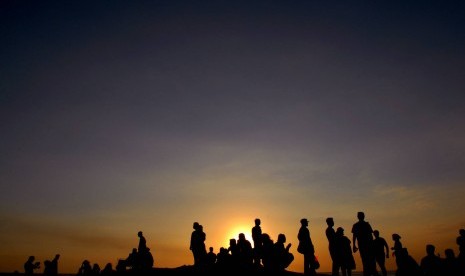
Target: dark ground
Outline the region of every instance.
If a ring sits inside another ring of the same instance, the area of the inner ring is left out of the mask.
[[[272,273],[266,272],[262,270],[246,271],[227,271],[223,270],[219,271],[211,270],[200,270],[196,269],[192,266],[183,266],[176,268],[155,268],[151,271],[146,273],[139,273],[137,274],[128,272],[123,274],[117,273],[113,274],[116,276],[133,276],[137,275],[158,276],[173,276],[208,275],[264,275],[262,276],[271,275],[296,276],[303,276],[303,274],[301,273],[286,271],[282,273]],[[0,273],[0,276],[5,276],[24,275],[24,273]],[[59,274],[59,276],[76,276],[76,274]],[[330,275],[323,273],[318,273],[318,275]],[[42,273],[35,273],[35,275],[42,275]]]

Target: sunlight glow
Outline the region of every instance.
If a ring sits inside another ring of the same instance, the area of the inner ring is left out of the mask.
[[[234,227],[230,230],[225,238],[224,246],[225,244],[226,248],[229,247],[229,240],[233,238],[237,240],[238,240],[239,236],[240,233],[244,233],[244,234],[246,238],[252,245],[253,247],[253,242],[251,234],[251,228],[250,226],[238,225],[240,226]]]

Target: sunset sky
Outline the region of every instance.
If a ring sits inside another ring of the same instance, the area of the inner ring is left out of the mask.
[[[321,265],[320,271],[330,271],[330,259],[325,235],[326,217],[334,217],[336,227],[342,226],[349,238],[358,211],[365,211],[366,219],[392,246],[391,233],[400,233],[404,245],[418,262],[425,254],[425,244],[434,243],[443,257],[445,248],[459,249],[455,242],[459,228],[465,228],[465,7],[464,1],[309,1],[298,0],[238,1],[9,1],[0,1],[0,272],[22,271],[29,254],[41,262],[61,253],[59,272],[76,273],[83,259],[103,265],[126,257],[138,243],[137,231],[143,231],[158,267],[176,267],[193,264],[189,241],[194,220],[202,224],[207,236],[206,245],[218,250],[241,232],[250,233],[256,217],[262,219],[262,229],[276,241],[278,233],[284,233],[296,258],[288,270],[303,272],[303,256],[296,252],[300,218],[308,218],[310,231]],[[394,258],[388,259],[388,268],[395,269]],[[357,269],[361,269],[360,258],[356,253]]]

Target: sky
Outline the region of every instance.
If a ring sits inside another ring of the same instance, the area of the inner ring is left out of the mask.
[[[250,236],[255,217],[262,220],[262,230],[276,240],[279,233],[285,234],[295,259],[288,270],[303,272],[303,256],[296,252],[300,218],[306,218],[322,271],[329,271],[331,266],[325,230],[327,217],[334,217],[335,227],[343,227],[349,239],[358,211],[365,211],[367,221],[392,245],[391,233],[401,234],[403,244],[417,261],[424,256],[426,243],[434,244],[441,256],[447,247],[459,253],[455,241],[459,229],[465,228],[465,90],[465,4],[460,1],[356,1],[211,1],[0,1],[0,242],[0,272],[23,271],[23,264],[31,254],[40,262],[61,254],[59,272],[75,273],[84,259],[102,266],[126,257],[138,243],[137,231],[143,231],[158,267],[175,267],[194,264],[188,245],[194,220],[203,225],[207,237],[205,245],[217,251],[242,232]],[[393,257],[387,260],[388,269],[396,269]],[[360,256],[356,254],[357,269],[361,269]]]

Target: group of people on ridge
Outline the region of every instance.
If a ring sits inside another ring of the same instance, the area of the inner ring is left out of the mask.
[[[445,249],[445,258],[441,258],[435,251],[435,246],[430,244],[426,245],[426,255],[418,264],[400,241],[401,237],[398,233],[391,234],[394,245],[390,248],[384,238],[380,237],[379,230],[373,230],[370,224],[366,221],[364,212],[357,212],[358,221],[352,227],[352,241],[344,235],[344,230],[341,226],[334,230],[334,220],[331,216],[326,219],[327,227],[325,232],[329,245],[329,251],[332,262],[332,276],[338,276],[340,270],[343,276],[351,276],[352,272],[356,267],[353,253],[359,252],[364,276],[379,276],[376,266],[379,266],[382,276],[387,276],[385,264],[386,258],[390,258],[390,249],[397,265],[396,276],[458,276],[465,275],[465,229],[460,229],[456,242],[459,248],[459,253],[457,257],[452,249]],[[275,243],[268,234],[262,232],[260,219],[256,218],[255,225],[251,230],[253,242],[253,246],[246,238],[244,233],[240,233],[237,239],[231,238],[228,248],[221,247],[217,255],[211,246],[207,252],[205,243],[206,237],[203,226],[194,221],[190,242],[190,249],[194,255],[194,268],[205,269],[215,269],[231,271],[250,271],[254,269],[262,269],[267,272],[283,272],[294,261],[294,255],[290,252],[291,244],[286,244],[286,236],[280,232]],[[76,275],[83,276],[110,276],[117,272],[122,273],[129,271],[139,273],[152,271],[154,260],[142,231],[138,231],[139,243],[138,247],[133,249],[127,258],[119,260],[115,271],[109,262],[102,271],[98,264],[91,265],[88,260],[84,260]],[[304,275],[314,276],[320,265],[315,255],[315,251],[308,227],[309,220],[302,218],[297,236],[299,243],[296,251],[304,256]],[[43,276],[58,276],[58,253],[53,260],[44,261]],[[34,271],[40,268],[40,262],[36,261],[34,256],[30,256],[24,265],[25,275],[33,275]]]
[[[257,218],[255,221],[255,225],[252,229],[253,246],[246,238],[244,233],[240,233],[237,240],[233,238],[230,239],[228,248],[221,247],[218,254],[214,254],[212,246],[207,254],[205,243],[206,235],[203,231],[203,227],[197,222],[192,223],[194,230],[191,235],[190,248],[193,254],[195,267],[207,269],[215,269],[232,271],[236,270],[247,271],[263,267],[266,271],[273,272],[284,271],[294,259],[293,253],[288,252],[292,244],[286,244],[286,237],[283,233],[279,234],[275,243],[268,234],[262,232],[260,224],[262,222]]]

